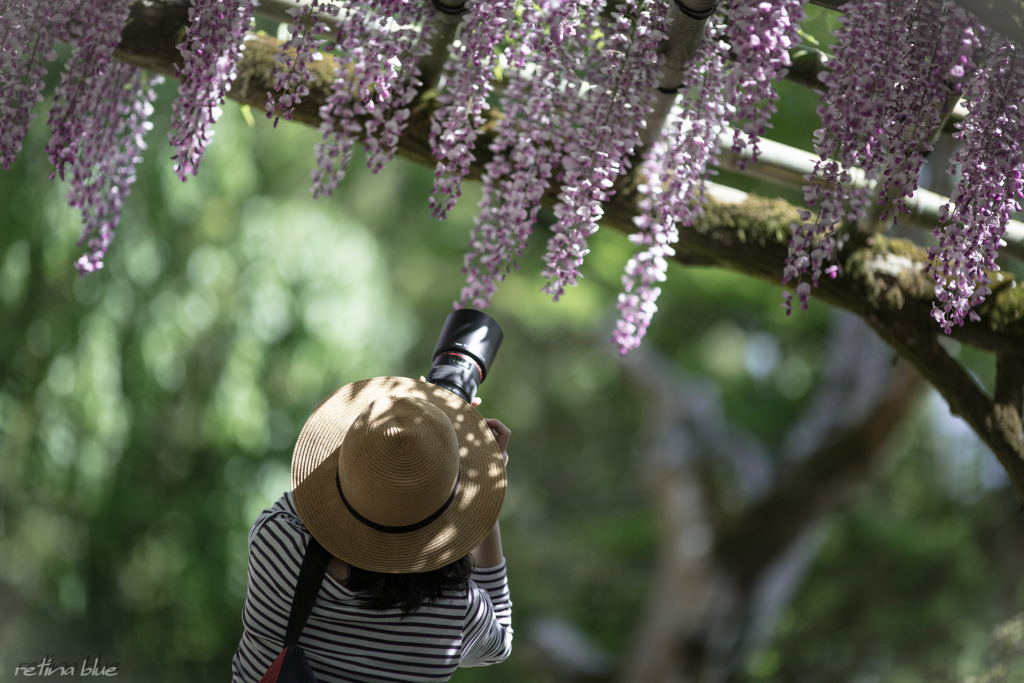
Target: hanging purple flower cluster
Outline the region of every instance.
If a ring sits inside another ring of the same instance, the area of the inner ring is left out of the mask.
[[[0,115],[4,123],[0,131],[0,164],[7,170],[14,161],[22,148],[23,140],[35,116],[33,109],[36,103],[43,101],[43,77],[46,72],[45,63],[55,60],[56,54],[52,46],[54,40],[67,38],[67,23],[74,5],[74,0],[65,0],[49,3],[33,3],[23,0],[19,2],[10,2],[7,9],[0,17],[0,84]]]
[[[430,143],[433,155],[438,161],[435,171],[435,186],[430,202],[436,218],[444,218],[454,205],[461,194],[461,185],[474,159],[473,149],[481,127],[486,122],[482,115],[487,105],[487,98],[493,89],[494,69],[497,56],[495,49],[504,38],[515,20],[516,0],[468,0],[467,5],[469,10],[464,20],[460,44],[451,46],[451,57],[446,64],[445,77],[447,81],[443,93],[437,98],[440,106],[434,115],[431,126]]]
[[[373,55],[378,48],[379,29],[375,31],[376,13],[371,10],[366,17],[361,13],[347,13],[337,25],[334,36],[336,49],[347,59],[351,69],[346,75],[344,62],[339,60],[335,79],[326,102],[320,109],[322,142],[315,146],[316,166],[311,173],[313,198],[332,194],[344,177],[356,140],[361,136],[362,128],[356,118],[355,108],[358,101],[370,99],[372,84],[375,80]]]
[[[487,307],[497,287],[525,245],[540,209],[540,200],[549,187],[556,166],[574,132],[572,121],[577,113],[581,81],[576,72],[586,51],[586,33],[577,30],[581,21],[575,2],[564,2],[551,9],[524,8],[518,35],[524,49],[512,54],[515,73],[508,76],[508,84],[502,98],[503,118],[498,121],[496,136],[490,147],[493,156],[482,177],[483,193],[465,261],[467,284],[461,292],[459,306]],[[553,40],[539,45],[545,25],[550,26]],[[536,56],[532,64],[524,61],[528,49]]]
[[[220,116],[227,90],[237,74],[237,65],[243,49],[243,38],[253,19],[253,0],[193,0],[184,42],[177,46],[185,62],[179,70],[179,95],[173,106],[171,144],[175,149],[175,170],[183,182],[189,174],[195,176],[206,147],[214,134],[212,126]]]
[[[75,263],[79,273],[84,274],[103,268],[103,259],[119,221],[123,204],[135,179],[135,166],[144,147],[143,137],[151,127],[149,119],[155,94],[150,86],[162,80],[158,77],[147,84],[140,69],[113,61],[113,50],[119,41],[121,30],[128,16],[128,0],[108,0],[83,4],[75,13],[76,32],[73,36],[77,49],[68,60],[49,116],[53,132],[47,150],[55,169],[53,174],[69,181],[68,201],[71,206],[80,209],[83,217],[82,235],[79,244],[86,246],[87,252]]]
[[[329,2],[321,6],[320,0],[312,0],[309,4],[289,9],[287,13],[295,19],[289,28],[291,36],[275,55],[274,92],[269,93],[265,107],[268,118],[274,118],[275,128],[281,116],[288,120],[292,120],[295,106],[309,93],[309,85],[313,79],[308,63],[324,59],[321,51],[327,41],[324,37],[328,31],[327,24],[322,20],[326,17],[337,17],[340,8]]]
[[[647,183],[640,186],[639,214],[633,219],[638,231],[628,238],[640,248],[628,262],[622,280],[624,292],[619,294],[617,306],[621,314],[612,337],[621,355],[639,346],[657,309],[656,302],[662,291],[657,283],[665,281],[668,267],[667,258],[675,254],[673,246],[679,239],[677,224],[692,226],[704,203],[704,182],[717,153],[717,141],[733,109],[728,102],[730,74],[725,62],[729,45],[721,40],[726,28],[716,14],[709,19],[707,38],[694,59],[694,64],[681,88],[684,94],[675,104],[661,136],[649,152],[642,169]]]
[[[80,155],[80,146],[86,143],[105,126],[105,115],[110,111],[109,92],[103,88],[113,85],[122,66],[113,60],[113,51],[119,40],[121,30],[128,16],[128,0],[107,0],[84,4],[78,11],[77,17],[82,33],[76,37],[77,48],[65,64],[61,82],[57,89],[49,117],[52,134],[46,151],[55,168],[54,174],[64,178],[66,167],[70,164],[84,161],[84,168],[99,160]]]
[[[735,115],[743,135],[737,134],[734,140],[734,151],[741,152],[750,143],[755,163],[759,153],[758,141],[771,126],[770,118],[777,110],[775,103],[779,98],[773,83],[785,76],[791,63],[789,49],[798,42],[799,25],[805,18],[803,7],[806,0],[733,0],[728,4],[725,40],[734,58],[734,68],[724,69],[729,74],[722,86],[726,92],[731,92],[736,110]]]
[[[851,169],[858,165],[863,173],[874,178],[882,161],[882,140],[889,101],[896,83],[901,49],[907,45],[908,22],[906,16],[914,0],[852,0],[845,5],[840,21],[839,42],[829,63],[829,71],[819,76],[828,88],[818,109],[824,127],[815,132],[815,149],[819,156],[804,192],[808,209],[800,211],[802,223],[792,225],[793,235],[784,271],[783,284],[809,274],[815,287],[823,273],[835,279],[841,271],[835,257],[845,242],[844,221],[853,221],[862,216],[870,202],[870,190],[852,188]],[[806,310],[811,287],[803,281],[796,287],[801,307]],[[789,314],[792,305],[791,294],[784,292],[784,307]]]
[[[365,107],[366,116],[364,143],[368,167],[372,173],[377,173],[392,159],[397,149],[400,137],[406,127],[411,114],[410,108],[422,85],[418,66],[419,60],[429,54],[434,27],[430,20],[430,9],[428,4],[406,0],[387,12],[391,17],[390,37],[379,56],[382,67],[377,73],[375,84],[375,96]]]
[[[552,227],[553,235],[548,241],[543,275],[547,280],[544,290],[555,302],[564,294],[565,288],[577,284],[583,259],[588,252],[587,239],[596,231],[603,212],[602,203],[612,195],[615,180],[630,168],[630,157],[640,141],[639,131],[644,124],[659,73],[656,49],[664,35],[667,6],[663,2],[642,3],[638,0],[627,0],[612,11],[610,20],[599,20],[603,45],[591,53],[589,63],[585,65],[589,85],[577,119],[573,138],[566,142],[566,152],[562,159],[562,187],[554,211],[557,221]]]
[[[976,78],[977,62],[982,57],[984,29],[979,22],[950,0],[852,0],[845,5],[835,53],[821,79],[829,88],[819,109],[823,126],[815,135],[819,159],[804,191],[808,209],[801,212],[802,224],[795,224],[783,281],[799,281],[809,275],[811,283],[800,281],[796,290],[803,309],[823,273],[835,278],[842,270],[835,256],[846,239],[845,226],[867,218],[872,204],[883,206],[879,221],[908,210],[906,201],[917,189],[920,172],[944,118],[966,88],[979,107],[983,93],[991,97],[986,69]],[[936,271],[938,304],[933,314],[948,334],[952,324],[961,324],[988,291],[982,269],[994,265],[995,249],[1007,219],[977,218],[971,203],[986,182],[989,187],[1005,186],[1009,177],[1004,174],[1019,162],[1020,148],[1006,147],[1008,128],[994,125],[1000,116],[1013,117],[1012,96],[982,114],[983,125],[968,124],[961,134],[966,146],[956,157],[966,172],[954,194],[955,218],[940,228],[941,275]],[[1008,213],[1009,196],[1005,191],[993,197],[994,216]],[[983,150],[1017,153],[997,164],[985,159]],[[791,311],[792,296],[784,292],[784,309]],[[852,174],[861,174],[864,182],[854,188]]]
[[[140,69],[117,63],[98,76],[93,84],[100,91],[115,94],[96,115],[102,117],[91,127],[96,133],[84,139],[71,166],[71,187],[67,198],[70,205],[81,209],[83,220],[82,241],[87,245],[87,252],[75,263],[80,274],[92,272],[103,267],[103,259],[110,244],[125,200],[135,179],[135,164],[141,161],[141,151],[145,149],[144,136],[153,126],[149,121],[156,93],[151,87],[164,81],[162,75],[148,79]]]
[[[654,142],[641,152],[639,133],[646,124],[670,17],[668,0],[469,0],[434,97],[429,143],[437,163],[431,204],[435,217],[444,218],[460,196],[482,128],[490,118],[495,133],[482,177],[483,195],[464,263],[467,281],[456,306],[486,307],[526,244],[545,194],[559,188],[544,260],[545,291],[556,301],[581,278],[581,267],[606,202],[631,166],[642,163],[635,253],[626,266],[614,340],[623,353],[639,345],[651,322],[680,226],[691,226],[705,201],[705,181],[729,121],[736,152],[752,146],[754,161],[779,99],[772,83],[786,74],[807,0],[727,0],[710,21],[663,130],[650,132]],[[806,208],[795,226],[783,275],[804,307],[822,275],[837,277],[847,226],[905,213],[940,124],[962,94],[969,113],[958,134],[963,146],[954,159],[962,176],[942,217],[932,258],[936,297],[933,315],[946,332],[972,318],[986,294],[1009,213],[1020,206],[1024,168],[1024,62],[1019,47],[989,32],[952,0],[847,0],[828,67],[815,146],[818,159],[805,189]],[[45,63],[53,60],[55,39],[73,45],[49,118],[53,132],[47,150],[57,175],[69,181],[68,202],[82,211],[85,254],[76,265],[83,274],[101,267],[144,145],[157,79],[112,59],[131,0],[7,0],[0,12],[0,164],[13,164],[41,96]],[[460,11],[448,0],[443,8],[421,0],[312,0],[291,10],[290,36],[276,57],[267,117],[291,119],[316,78],[312,65],[328,59],[335,76],[320,111],[322,136],[311,175],[314,197],[335,191],[356,143],[362,144],[373,173],[391,161],[423,85],[418,65],[432,48],[435,12]],[[179,178],[195,175],[241,57],[257,0],[193,0],[182,44],[179,95],[174,102],[170,137]],[[493,99],[501,102],[501,116],[486,115]]]
[[[1024,58],[1020,48],[1001,37],[995,37],[977,77],[967,85],[964,99],[969,112],[958,135],[964,144],[954,157],[962,175],[952,194],[950,206],[943,207],[940,226],[934,231],[940,245],[932,250],[936,301],[933,305],[933,316],[948,334],[953,325],[963,325],[965,318],[980,319],[974,309],[991,291],[989,273],[1000,270],[995,260],[1011,211],[1020,211],[1024,188]]]
[[[367,162],[371,172],[377,172],[393,157],[399,138],[410,116],[409,108],[420,84],[417,62],[429,47],[429,40],[432,30],[426,5],[410,0],[377,0],[362,6],[359,11],[349,8],[334,31],[334,47],[340,54],[335,80],[326,102],[320,109],[322,142],[315,147],[317,165],[311,173],[314,197],[331,194],[342,180],[356,141],[362,141],[367,150]]]
[[[894,88],[886,117],[889,123],[885,129],[885,144],[890,155],[882,179],[878,202],[884,206],[891,199],[894,211],[909,213],[906,200],[917,188],[917,181],[925,162],[925,155],[934,149],[933,140],[946,114],[960,96],[964,81],[973,75],[981,48],[980,33],[983,28],[960,7],[940,0],[921,0],[912,19],[911,34],[913,38],[898,65],[897,84]],[[889,212],[883,212],[880,220],[885,220]]]

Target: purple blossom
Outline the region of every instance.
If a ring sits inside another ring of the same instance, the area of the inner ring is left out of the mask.
[[[309,92],[309,84],[314,79],[307,63],[324,59],[321,50],[327,40],[322,37],[329,29],[323,20],[325,16],[338,16],[339,8],[332,2],[313,0],[308,4],[289,9],[287,13],[295,19],[290,26],[291,38],[282,45],[275,56],[274,91],[269,93],[265,107],[268,118],[274,118],[275,128],[281,116],[288,120],[292,120],[294,108]]]
[[[86,251],[75,264],[79,274],[87,274],[103,267],[103,259],[112,239],[125,201],[135,180],[135,165],[142,160],[141,153],[145,148],[144,135],[153,127],[149,120],[153,110],[155,92],[152,87],[164,81],[162,76],[152,76],[147,80],[143,70],[124,64],[112,63],[101,73],[95,75],[86,86],[107,94],[117,94],[92,114],[84,114],[90,134],[83,138],[70,165],[70,187],[67,198],[70,205],[82,209],[83,227],[79,244],[85,244]]]
[[[355,98],[369,98],[371,84],[375,81],[370,57],[375,47],[372,15],[368,18],[360,12],[347,12],[337,26],[335,33],[335,43],[341,55],[334,83],[324,105],[320,107],[322,142],[313,146],[317,163],[311,173],[313,198],[331,194],[336,189],[343,178],[356,141],[361,134],[362,128],[355,116]]]
[[[581,0],[541,0],[540,5],[541,15],[549,26],[550,32],[550,38],[545,45],[545,49],[559,45],[568,37],[574,36],[580,24],[579,14],[578,10]],[[586,7],[589,12],[592,2],[584,2]]]
[[[429,54],[435,28],[430,19],[432,9],[428,4],[406,0],[392,10],[388,37],[378,55],[379,65],[374,97],[363,107],[366,115],[364,142],[368,168],[375,174],[393,159],[401,135],[408,123],[411,113],[410,106],[417,96],[422,83],[418,66],[419,60]]]
[[[244,48],[243,42],[246,29],[250,26],[253,18],[253,0],[192,0],[184,41],[177,46],[184,60],[184,65],[177,70],[180,80],[178,97],[173,104],[172,129],[169,135],[171,144],[175,149],[175,171],[183,182],[189,174],[196,175],[204,152],[214,133],[212,126],[221,114],[221,106],[231,83],[237,75],[237,66]]]
[[[934,149],[931,140],[941,124],[943,114],[961,92],[963,83],[974,74],[976,58],[981,48],[979,36],[982,26],[964,10],[949,0],[920,0],[914,17],[906,51],[899,64],[898,86],[892,90],[883,139],[889,156],[888,166],[883,175],[879,203],[884,205],[891,200],[896,211],[908,213],[906,198],[914,195],[926,154]]]
[[[108,0],[81,4],[75,15],[81,33],[74,37],[78,47],[67,61],[49,118],[53,131],[47,151],[55,167],[54,174],[69,181],[68,203],[82,212],[83,226],[79,245],[86,245],[86,253],[75,263],[79,273],[86,274],[102,268],[104,255],[113,237],[123,206],[135,177],[135,167],[145,146],[142,136],[153,126],[149,123],[155,93],[151,86],[163,81],[162,77],[152,77],[147,85],[142,70],[113,60],[113,50],[120,40],[121,29],[128,16],[128,0]]]
[[[14,161],[22,148],[23,141],[28,129],[35,118],[34,105],[42,100],[43,78],[46,72],[44,64],[57,58],[52,46],[54,39],[67,39],[67,21],[75,3],[71,0],[62,0],[45,4],[23,1],[9,3],[0,18],[0,81],[4,86],[0,93],[0,115],[4,122],[0,135],[0,164],[7,170]]]
[[[656,48],[664,33],[667,8],[664,2],[642,3],[638,0],[628,0],[612,12],[610,20],[602,20],[603,47],[595,52],[585,71],[590,88],[578,117],[574,139],[568,140],[562,161],[562,188],[554,212],[558,222],[552,227],[554,234],[548,241],[543,274],[547,281],[544,291],[557,301],[568,286],[575,286],[580,276],[579,269],[588,250],[587,238],[594,233],[603,214],[602,203],[612,195],[615,180],[630,168],[629,158],[639,142],[639,131],[644,124],[659,71]]]
[[[770,126],[770,118],[777,110],[775,103],[779,98],[772,83],[785,76],[790,65],[789,48],[797,42],[799,26],[806,16],[803,9],[806,0],[733,0],[728,4],[726,36],[734,59],[734,65],[722,86],[726,92],[733,95],[736,119],[742,122],[740,128],[744,135],[737,134],[734,139],[733,151],[740,152],[749,144],[753,147],[753,158],[756,163],[759,152],[758,141]]]
[[[482,176],[484,192],[465,261],[467,283],[456,306],[486,307],[531,234],[543,196],[554,180],[561,185],[543,271],[546,291],[556,301],[579,280],[583,258],[617,180],[630,166],[658,76],[657,44],[664,36],[668,0],[625,0],[608,8],[605,0],[469,0],[469,10],[445,68],[445,82],[431,123],[430,146],[438,161],[431,205],[440,219],[453,207],[471,163],[500,58],[507,80],[489,161]],[[864,217],[874,198],[904,213],[943,112],[961,90],[969,112],[958,135],[964,145],[953,159],[962,175],[935,231],[939,246],[930,250],[936,299],[931,313],[946,332],[970,319],[988,294],[1006,222],[1024,197],[1024,64],[1019,48],[1000,35],[983,45],[986,29],[951,0],[850,0],[845,5],[819,111],[823,125],[815,134],[816,163],[805,190],[806,208],[795,225],[783,276],[804,309],[822,274],[837,278],[846,224]],[[6,169],[17,157],[41,94],[45,62],[54,60],[54,39],[73,44],[49,118],[53,131],[47,150],[56,174],[69,181],[68,202],[82,211],[85,253],[75,264],[81,274],[101,269],[144,148],[157,79],[112,59],[131,0],[56,0],[50,3],[8,0],[0,17],[0,111],[7,123],[0,135],[0,161]],[[777,107],[772,82],[784,76],[806,0],[730,0],[727,25],[715,15],[662,135],[645,157],[634,241],[638,249],[626,266],[614,340],[622,354],[638,346],[650,325],[681,224],[688,227],[702,210],[705,180],[723,126],[732,119],[740,128],[733,148],[757,147]],[[340,14],[335,0],[316,0],[291,10],[293,35],[278,54],[267,116],[290,118],[314,79],[308,65],[336,49],[340,68],[320,113],[323,121],[313,177],[314,197],[336,189],[356,141],[365,143],[368,167],[376,173],[392,158],[421,84],[416,64],[430,48],[432,8],[420,0],[373,0],[342,15],[331,35],[324,18]],[[178,47],[184,59],[170,136],[179,178],[195,175],[241,55],[256,0],[193,0],[184,40]],[[783,306],[791,313],[793,295],[786,291]]]
[[[450,45],[451,57],[445,64],[445,87],[437,99],[439,106],[433,113],[429,140],[432,152],[437,161],[433,194],[430,200],[435,218],[443,219],[454,206],[461,193],[462,180],[467,174],[474,159],[473,149],[481,127],[486,122],[482,114],[487,106],[487,98],[493,89],[496,48],[515,19],[516,0],[467,0],[468,11],[461,27],[461,44]]]
[[[524,8],[517,34],[522,49],[511,57],[519,58],[503,76],[509,82],[502,96],[503,119],[498,120],[496,136],[490,147],[493,154],[482,176],[483,194],[465,260],[466,284],[455,307],[487,308],[497,287],[523,249],[535,223],[543,194],[548,189],[557,160],[563,154],[565,143],[572,135],[571,119],[578,106],[580,80],[575,71],[587,46],[586,36],[575,31],[580,19],[573,2],[558,7],[557,24],[563,32],[563,40],[548,39],[543,28],[556,23],[545,9]],[[527,51],[534,59],[529,68],[523,58]]]
[[[75,15],[80,32],[75,38],[76,48],[65,64],[60,85],[56,89],[53,105],[49,114],[49,122],[52,132],[47,149],[48,157],[55,167],[50,179],[57,175],[64,179],[66,166],[78,159],[78,147],[100,132],[107,124],[103,114],[110,112],[109,92],[94,86],[98,79],[110,78],[108,72],[114,67],[113,50],[120,41],[121,31],[129,15],[128,0],[98,0],[79,4]]]
[[[627,264],[622,280],[624,292],[619,294],[617,307],[621,313],[612,339],[622,355],[639,346],[657,309],[656,301],[662,292],[658,284],[666,279],[669,258],[676,253],[673,246],[679,239],[677,224],[692,226],[696,217],[701,213],[708,165],[714,163],[717,151],[716,142],[731,111],[728,103],[730,74],[725,62],[729,46],[721,40],[724,30],[721,18],[716,15],[709,19],[706,38],[694,59],[683,86],[684,95],[677,100],[665,124],[661,138],[652,146],[642,168],[646,183],[639,186],[639,214],[633,219],[638,230],[628,238],[640,247]]]
[[[1011,211],[1019,211],[1024,193],[1024,111],[1024,58],[1020,48],[1001,35],[993,35],[985,63],[965,88],[964,101],[968,113],[958,134],[963,144],[952,160],[960,166],[961,176],[952,194],[950,205],[943,207],[940,226],[933,231],[940,244],[931,251],[937,303],[933,303],[932,315],[948,335],[954,325],[963,325],[965,317],[975,321],[980,319],[974,310],[991,291],[989,273],[1000,270],[995,261]]]
[[[907,47],[908,14],[915,0],[852,0],[844,5],[837,34],[839,41],[829,62],[830,70],[820,77],[828,88],[818,109],[823,125],[815,134],[815,150],[820,155],[803,194],[809,210],[800,210],[801,223],[794,223],[782,284],[809,275],[815,287],[823,273],[835,278],[841,270],[835,259],[846,239],[844,221],[854,221],[863,216],[870,201],[870,188],[851,189],[851,169],[858,166],[869,179],[877,178],[886,161],[884,150],[886,115],[899,75],[898,66]],[[797,288],[801,307],[806,311],[810,288]],[[791,296],[786,293],[783,306],[789,315],[791,311]]]
[[[425,5],[405,0],[375,0],[359,11],[346,13],[336,28],[335,43],[340,53],[338,74],[325,103],[320,109],[323,142],[315,146],[317,165],[311,173],[314,197],[331,194],[342,180],[356,140],[363,139],[367,149],[367,163],[373,173],[379,171],[392,157],[410,116],[409,106],[415,98],[420,82],[417,61],[429,48],[429,38],[433,29],[427,20],[429,8]],[[366,119],[365,127],[357,117]]]

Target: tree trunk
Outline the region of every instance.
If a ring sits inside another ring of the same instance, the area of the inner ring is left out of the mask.
[[[622,683],[719,683],[734,678],[752,650],[766,641],[816,555],[823,533],[824,516],[844,504],[862,483],[868,480],[889,436],[908,413],[924,382],[907,362],[889,363],[891,353],[865,325],[849,317],[836,326],[826,377],[804,419],[799,422],[786,441],[789,457],[775,460],[782,464],[772,469],[759,446],[730,429],[712,391],[670,369],[649,351],[628,364],[632,375],[655,394],[654,435],[648,469],[663,539],[648,608],[636,635],[634,648],[621,672]],[[708,468],[711,459],[730,462],[747,500],[738,512],[724,512],[724,489]]]

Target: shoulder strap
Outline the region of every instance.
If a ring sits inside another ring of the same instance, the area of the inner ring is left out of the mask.
[[[303,559],[299,574],[288,622],[284,643],[284,647],[290,647],[297,643],[316,600],[330,557],[328,553],[311,535]]]

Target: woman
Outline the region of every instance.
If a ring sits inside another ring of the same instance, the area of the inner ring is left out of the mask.
[[[258,682],[281,650],[299,570],[311,535],[333,556],[299,643],[319,681],[447,681],[458,666],[480,666],[504,661],[511,651],[511,608],[497,520],[506,488],[507,447],[511,432],[497,420],[485,420],[465,400],[429,383],[404,378],[383,377],[353,383],[337,391],[312,413],[298,439],[292,459],[292,490],[259,516],[250,533],[248,591],[243,615],[244,633],[232,664],[234,683]]]

